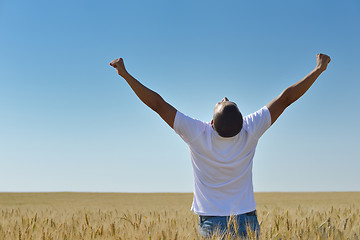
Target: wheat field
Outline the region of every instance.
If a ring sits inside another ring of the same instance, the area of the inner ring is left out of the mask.
[[[121,193],[0,193],[0,239],[123,239],[202,239],[198,233],[198,217],[189,210],[192,202],[192,193],[153,193],[149,194]],[[261,231],[260,239],[360,239],[360,192],[350,192],[348,193],[256,193],[255,195]],[[212,239],[218,239],[215,235]]]

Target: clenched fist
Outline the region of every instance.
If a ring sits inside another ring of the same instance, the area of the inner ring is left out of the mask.
[[[119,58],[114,60],[109,64],[116,69],[118,74],[121,76],[126,76],[124,75],[128,74],[126,69],[124,65],[123,59],[121,58]]]
[[[324,71],[325,70],[326,70],[328,64],[331,60],[329,56],[324,54],[319,53],[316,57],[317,57],[317,68],[318,68]]]

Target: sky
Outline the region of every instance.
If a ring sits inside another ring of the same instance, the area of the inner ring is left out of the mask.
[[[332,60],[327,69],[304,96],[288,108],[278,120],[260,139],[254,159],[253,178],[255,192],[344,191],[360,191],[359,103],[360,75],[360,1],[300,1],[182,0],[89,1],[1,0],[0,8],[0,192],[43,192],[66,191],[103,192],[193,192],[193,177],[188,147],[162,119],[138,99],[126,83],[109,64],[111,60],[122,57],[129,72],[145,85],[158,93],[168,102],[184,114],[207,122],[211,121],[214,105],[225,96],[237,103],[243,115],[255,112],[281,93],[284,89],[305,77],[316,65],[316,53],[327,53]]]

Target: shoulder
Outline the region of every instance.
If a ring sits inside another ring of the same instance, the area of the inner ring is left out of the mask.
[[[243,118],[244,125],[248,125],[254,122],[259,121],[263,119],[264,120],[268,120],[270,117],[271,119],[270,112],[267,106],[265,106],[255,112],[251,113],[252,114],[247,115],[244,117]]]
[[[257,135],[262,135],[262,133],[266,131],[271,125],[271,117],[269,109],[265,106],[255,112],[248,115],[243,118],[243,129],[250,133],[254,132]]]
[[[208,123],[196,119],[188,116],[179,111],[177,111],[175,118],[174,125],[174,129],[176,133],[180,135],[183,139],[184,141],[189,142],[193,140],[203,132],[206,130]]]

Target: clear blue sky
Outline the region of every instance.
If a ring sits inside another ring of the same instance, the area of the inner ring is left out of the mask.
[[[359,1],[230,1],[199,0],[170,1],[166,0],[108,1],[7,1],[0,2],[0,191],[88,191],[121,192],[191,192],[193,188],[192,170],[187,146],[159,117],[139,101],[131,90],[108,64],[113,58],[123,57],[128,71],[183,113],[210,122],[214,104],[225,96],[237,103],[243,115],[254,112],[269,102],[284,89],[302,78],[314,68],[316,63],[315,55],[320,52],[330,55],[332,60],[328,68],[303,98],[290,107],[260,140],[255,157],[253,174],[255,191],[360,191],[360,126],[359,102],[360,76],[360,5]]]

